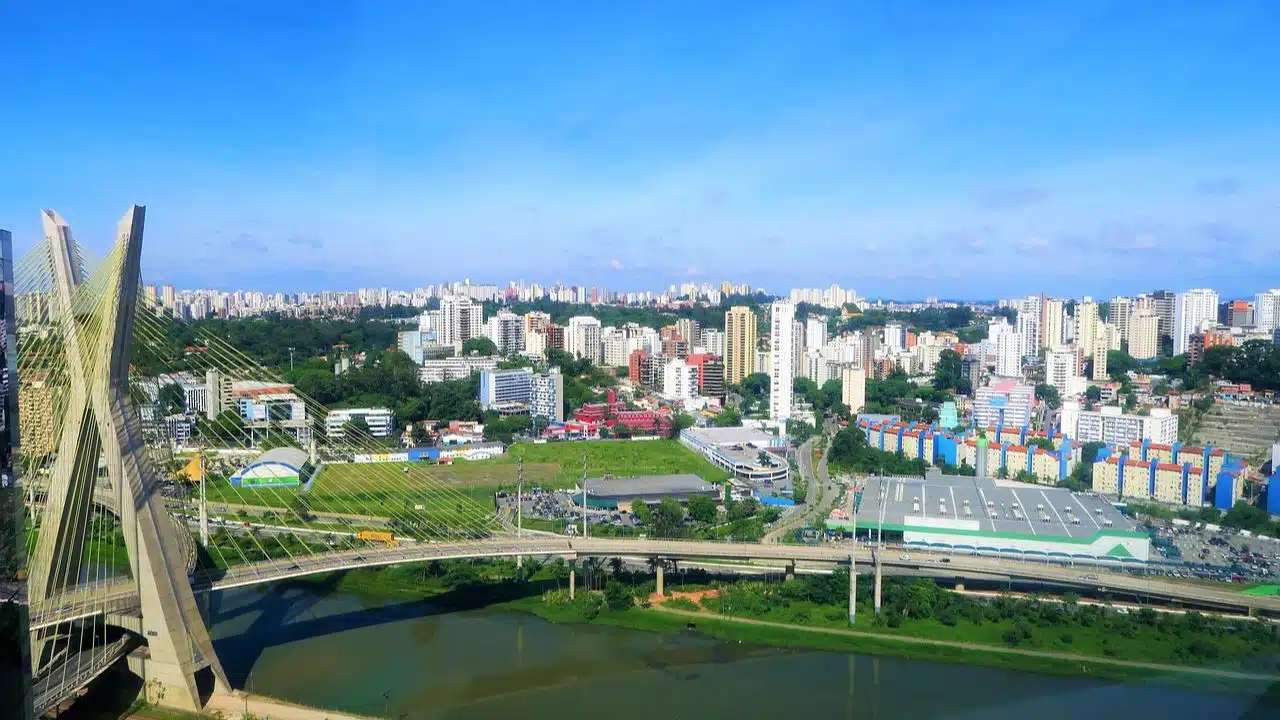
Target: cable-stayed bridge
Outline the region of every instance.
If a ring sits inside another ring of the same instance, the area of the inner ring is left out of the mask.
[[[75,693],[124,656],[141,675],[151,701],[196,708],[209,693],[230,689],[201,614],[199,597],[209,592],[355,568],[455,558],[547,556],[566,557],[622,556],[864,564],[922,573],[921,559],[876,557],[869,549],[523,535],[496,514],[490,499],[474,497],[439,474],[406,471],[399,463],[356,463],[356,456],[384,453],[387,445],[356,426],[326,433],[327,408],[293,389],[285,394],[282,379],[237,349],[214,326],[181,324],[138,289],[145,210],[134,205],[120,222],[115,243],[103,258],[94,258],[75,241],[68,225],[53,211],[44,212],[45,239],[13,266],[20,434],[19,473],[27,506],[26,547],[29,573],[22,597],[27,605],[33,687],[30,710],[40,713]],[[1025,579],[1146,594],[1230,609],[1280,611],[1280,601],[1091,570],[977,557],[955,557],[946,570],[956,577]],[[227,474],[247,449],[284,448],[305,476],[341,467],[340,481],[305,479],[302,487],[247,487],[228,482]],[[191,422],[183,413],[196,406],[202,448],[178,452],[170,441],[167,422]],[[210,507],[228,508],[211,519]]]

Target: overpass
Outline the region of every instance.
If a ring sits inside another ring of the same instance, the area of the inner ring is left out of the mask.
[[[258,585],[333,572],[438,560],[516,557],[561,557],[571,561],[588,557],[638,557],[677,560],[740,561],[769,561],[790,565],[799,562],[857,566],[874,569],[877,554],[868,546],[855,547],[729,543],[688,540],[660,540],[617,538],[566,538],[539,536],[525,539],[508,538],[464,543],[408,543],[399,546],[341,551],[250,563],[222,570],[195,572],[191,577],[193,592],[204,593]],[[879,552],[879,565],[906,574],[951,578],[959,581],[994,579],[1032,582],[1085,591],[1124,593],[1216,610],[1250,613],[1280,613],[1280,598],[1243,594],[1226,589],[1122,573],[1094,567],[1076,567],[1020,560],[956,554],[901,555]],[[30,625],[35,630],[102,613],[128,615],[138,610],[138,599],[131,582],[121,581],[78,590],[78,594],[60,595],[58,604],[32,608]]]

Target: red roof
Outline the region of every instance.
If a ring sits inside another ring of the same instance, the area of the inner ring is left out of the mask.
[[[1167,444],[1157,443],[1153,443],[1149,445],[1149,449],[1172,450],[1172,446]]]
[[[1225,453],[1222,449],[1218,448],[1211,451],[1210,454],[1212,456],[1221,456],[1225,454]]]
[[[1203,453],[1203,448],[1198,446],[1193,446],[1187,445],[1179,448],[1179,454],[1186,452],[1190,452],[1195,454],[1202,455]]]
[[[906,437],[918,438],[920,436],[919,432],[915,431],[908,431],[903,434],[905,438]]]
[[[1108,456],[1104,462],[1109,463],[1114,465],[1118,465],[1119,459],[1117,456]]]
[[[1166,471],[1181,472],[1182,466],[1176,464],[1168,463],[1157,463],[1157,470]]]
[[[1026,452],[1027,450],[1027,446],[1017,445],[1011,445],[1007,447],[1007,451],[1011,451]]]

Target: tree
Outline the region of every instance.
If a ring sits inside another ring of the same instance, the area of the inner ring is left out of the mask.
[[[729,407],[725,407],[715,417],[713,422],[716,427],[734,427],[741,426],[742,422],[741,413],[735,408]]]
[[[487,337],[478,336],[470,338],[463,343],[461,353],[463,356],[469,355],[492,356],[498,355],[498,350],[495,343]]]
[[[167,416],[181,414],[185,412],[185,394],[181,386],[176,383],[169,383],[160,388],[158,395],[158,404],[163,414]]]
[[[631,504],[633,517],[643,524],[648,525],[652,522],[653,516],[653,512],[651,507],[646,502],[639,498],[634,498]]]
[[[1085,399],[1090,403],[1097,403],[1101,401],[1102,392],[1100,387],[1095,385],[1088,387],[1085,393]]]
[[[760,450],[757,455],[757,461],[760,466],[771,467],[774,465],[774,459],[772,455],[766,451]]]
[[[622,611],[632,608],[633,604],[632,595],[622,583],[616,580],[611,579],[605,584],[604,595],[606,604],[611,610]]]
[[[933,385],[934,389],[959,391],[963,385],[968,384],[963,372],[961,357],[958,353],[950,349],[945,349],[940,353],[938,361],[935,366]]]
[[[680,412],[675,414],[672,418],[670,433],[671,438],[677,438],[682,430],[692,427],[695,423],[693,416],[687,413]]]
[[[1128,353],[1122,350],[1107,350],[1107,369],[1108,375],[1114,379],[1119,380],[1123,378],[1127,378],[1129,372],[1138,368],[1140,364]]]
[[[716,502],[713,498],[701,495],[696,495],[688,499],[687,504],[688,516],[698,523],[708,524],[713,523],[716,519],[718,514]]]
[[[1035,386],[1035,394],[1036,398],[1045,402],[1048,407],[1056,409],[1061,406],[1061,400],[1057,389],[1051,385],[1042,383]]]
[[[684,509],[676,499],[669,497],[665,497],[653,512],[652,525],[655,537],[677,537],[681,534],[685,513]]]
[[[367,422],[363,416],[356,415],[350,420],[343,424],[341,429],[343,439],[350,441],[369,436],[370,430]]]
[[[197,422],[197,430],[203,439],[212,444],[238,444],[244,441],[245,433],[245,424],[238,410],[227,409],[210,421],[201,420]]]

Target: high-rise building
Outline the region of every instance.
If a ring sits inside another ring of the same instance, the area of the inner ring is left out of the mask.
[[[1061,346],[1060,347],[1047,351],[1045,357],[1045,382],[1055,388],[1061,397],[1066,397],[1069,392],[1072,378],[1079,376],[1079,352],[1075,346]]]
[[[1108,354],[1112,346],[1112,336],[1119,333],[1111,324],[1101,323],[1098,325],[1099,331],[1096,336],[1092,358],[1091,379],[1098,383],[1109,379],[1107,366]]]
[[[1108,303],[1107,321],[1116,327],[1121,340],[1126,342],[1129,338],[1129,329],[1133,308],[1130,298],[1123,296],[1115,296]]]
[[[995,340],[996,357],[995,370],[996,375],[1006,377],[1022,377],[1022,357],[1023,339],[1020,333],[1011,330],[1007,330],[998,334]]]
[[[708,353],[723,358],[725,354],[725,332],[712,328],[706,328],[701,331],[701,337],[699,345]]]
[[[1255,326],[1255,316],[1253,303],[1245,300],[1238,300],[1230,302],[1226,306],[1226,312],[1225,323],[1232,327],[1246,328]]]
[[[1043,302],[1041,329],[1040,346],[1043,350],[1053,348],[1063,343],[1063,331],[1065,315],[1064,303],[1060,300],[1047,298]]]
[[[1131,317],[1128,328],[1128,352],[1134,359],[1141,360],[1153,359],[1158,356],[1160,350],[1159,329],[1159,320],[1153,311],[1144,309],[1135,311]]]
[[[757,316],[748,306],[735,306],[725,313],[725,339],[724,343],[725,381],[727,385],[738,385],[749,375],[755,372],[757,344]]]
[[[1269,334],[1280,328],[1280,289],[1271,289],[1256,294],[1253,306],[1254,326],[1261,332]]]
[[[524,350],[523,335],[524,323],[521,317],[507,310],[501,310],[488,321],[488,337],[494,342],[499,354],[504,355],[519,353]]]
[[[1188,365],[1195,365],[1203,359],[1205,351],[1215,346],[1230,346],[1234,343],[1230,332],[1222,331],[1211,328],[1206,328],[1201,331],[1193,333],[1189,338],[1186,353]]]
[[[566,351],[578,359],[587,359],[594,363],[600,363],[602,355],[601,330],[601,324],[597,318],[590,316],[576,316],[569,319],[565,334]]]
[[[1016,322],[1017,332],[1020,337],[1020,354],[1025,357],[1038,355],[1041,346],[1041,338],[1042,332],[1041,323],[1043,311],[1044,299],[1042,295],[1032,295],[1020,301]]]
[[[973,419],[976,426],[985,428],[1006,427],[1027,427],[1030,423],[1032,407],[1034,403],[1034,387],[1007,378],[976,390],[973,408]]]
[[[698,321],[688,318],[681,318],[675,322],[676,333],[685,341],[691,350],[700,340],[700,327]]]
[[[825,317],[819,316],[810,316],[805,323],[805,348],[822,348],[827,343],[827,322]]]
[[[1159,334],[1163,337],[1173,337],[1176,323],[1176,304],[1177,294],[1167,290],[1157,290],[1150,293],[1149,297],[1159,322]]]
[[[805,323],[797,320],[793,320],[792,325],[791,343],[792,359],[792,369],[793,377],[801,377],[805,376],[805,349],[806,345],[805,338]]]
[[[1175,319],[1173,331],[1173,354],[1178,355],[1187,353],[1190,336],[1200,330],[1202,326],[1216,324],[1218,317],[1218,295],[1215,290],[1200,288],[1177,294],[1175,304]]]
[[[166,284],[162,286],[161,293],[161,302],[163,308],[172,309],[175,307],[176,299],[176,294],[174,286],[170,284]]]
[[[895,321],[889,321],[884,328],[884,346],[895,352],[904,349],[906,344],[906,328],[901,322]]]
[[[841,402],[849,408],[850,412],[855,414],[861,411],[865,405],[865,392],[866,372],[861,368],[851,364],[845,366],[841,372],[842,390]]]
[[[790,417],[792,402],[792,388],[794,377],[794,305],[788,300],[779,300],[772,303],[770,327],[770,419],[785,421]]]
[[[1097,304],[1089,297],[1085,297],[1076,307],[1075,312],[1075,341],[1086,357],[1092,356],[1094,350],[1095,338],[1098,332],[1099,317]]]
[[[440,298],[440,326],[437,336],[437,342],[441,345],[454,347],[455,352],[461,352],[462,347],[468,339],[483,336],[483,305],[464,295],[448,294]]]

